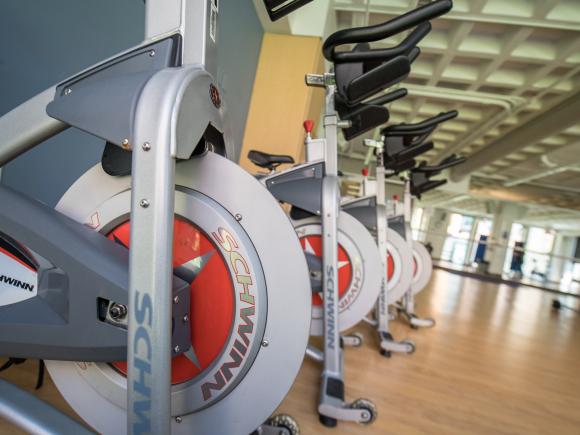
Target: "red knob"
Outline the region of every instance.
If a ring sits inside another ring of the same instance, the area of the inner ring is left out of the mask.
[[[365,167],[366,168],[363,168],[361,172],[364,177],[367,177],[369,174],[369,169]]]
[[[400,200],[400,196],[398,195],[393,195],[393,200],[398,201]]]
[[[314,122],[311,120],[305,120],[303,124],[304,128],[307,133],[311,133],[313,129],[314,125]]]

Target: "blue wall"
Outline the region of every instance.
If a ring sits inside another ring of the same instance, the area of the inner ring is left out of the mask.
[[[144,31],[144,6],[141,0],[20,0],[2,2],[0,6],[0,114],[7,112],[30,97],[86,67],[140,42]],[[263,32],[251,0],[222,0],[220,5],[219,68],[218,76],[228,108],[230,127],[237,145],[241,147],[247,112],[251,95]],[[12,187],[53,206],[72,182],[100,159],[103,144],[101,140],[74,129],[70,129],[44,143],[7,165],[2,172],[2,181]]]

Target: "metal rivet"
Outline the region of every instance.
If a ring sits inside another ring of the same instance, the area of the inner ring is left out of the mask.
[[[189,321],[189,317],[187,314],[183,316],[183,322],[187,322]]]
[[[240,214],[235,214],[235,218],[238,222],[242,220],[242,215]]]
[[[151,146],[149,142],[145,142],[144,144],[143,142],[142,149],[145,151],[149,151],[151,148]]]
[[[64,91],[64,95],[69,95],[72,91],[72,89],[70,88],[66,88]]]
[[[268,347],[269,345],[269,341],[267,340],[263,340],[261,344],[264,347]]]
[[[181,424],[183,420],[181,416],[177,416],[176,418],[175,416],[175,421],[180,424],[180,422]]]
[[[148,200],[144,199],[142,199],[139,204],[140,204],[141,207],[146,208],[150,206],[148,205],[150,205]]]
[[[176,345],[173,350],[174,350],[175,353],[179,353],[180,349],[181,348],[177,345]]]
[[[123,138],[122,145],[121,143],[122,147],[122,148],[127,149],[131,148],[130,147],[129,141],[126,137],[124,140]]]
[[[150,50],[149,52],[149,56],[152,57],[154,57],[156,53],[155,50]]]
[[[179,297],[180,296],[175,296],[173,299],[173,303],[176,304],[178,304],[180,300]]]

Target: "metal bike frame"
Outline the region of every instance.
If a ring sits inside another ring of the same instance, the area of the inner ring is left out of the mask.
[[[382,272],[381,291],[377,306],[377,315],[378,329],[380,333],[389,333],[388,291],[388,260],[387,237],[388,220],[385,212],[386,208],[385,173],[383,151],[382,146],[376,149],[376,193],[377,243],[381,258],[383,271]]]
[[[405,232],[405,239],[412,253],[413,251],[413,241],[411,229],[412,203],[411,186],[410,179],[406,176],[404,183],[403,204]],[[414,294],[411,286],[405,294],[403,302],[406,312],[412,314],[414,313]]]
[[[176,158],[181,155],[179,145],[190,146],[177,141],[184,136],[176,132],[175,113],[182,106],[182,101],[169,101],[160,94],[160,86],[151,86],[147,83],[139,98],[149,98],[153,102],[164,102],[158,107],[139,103],[135,110],[133,146],[130,271],[129,296],[130,305],[128,327],[128,433],[146,433],[167,434],[171,432],[171,349],[173,208]],[[216,0],[146,0],[145,45],[175,34],[181,35],[182,66],[196,64],[216,77],[216,49],[218,4]],[[47,115],[46,108],[55,96],[55,86],[34,97],[0,118],[0,167],[45,140],[70,127],[67,123],[59,121]]]
[[[334,106],[335,85],[329,83],[326,87],[325,114],[324,120],[325,136],[324,156],[325,164],[325,175],[323,179],[322,196],[322,225],[321,230],[322,238],[324,313],[324,360],[323,381],[321,386],[323,398],[327,396],[327,378],[343,378],[343,365],[338,326],[338,261],[338,217],[340,204],[339,200],[338,159],[337,149],[338,145],[338,118]]]

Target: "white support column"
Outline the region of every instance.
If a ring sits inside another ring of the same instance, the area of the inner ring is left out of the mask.
[[[557,233],[555,239],[553,248],[551,254],[555,256],[550,258],[550,261],[548,269],[548,281],[560,282],[565,272],[565,267],[568,260],[560,257],[571,257],[574,255],[575,241],[574,237],[567,236],[561,233]]]
[[[489,263],[488,273],[495,275],[502,275],[508,249],[507,246],[509,241],[512,224],[524,215],[527,209],[520,205],[509,203],[498,203],[495,210],[493,221],[493,226],[492,231],[488,240],[490,243],[486,250],[485,258]]]

